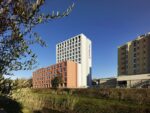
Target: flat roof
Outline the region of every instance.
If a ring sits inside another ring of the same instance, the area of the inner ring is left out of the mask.
[[[117,47],[119,48],[128,44],[129,43],[134,42],[132,41],[138,40],[144,38],[145,38],[145,37],[150,35],[150,32],[149,32],[146,34],[141,35],[136,38],[132,40],[127,42],[124,44],[120,46]]]
[[[87,36],[85,34],[81,33],[79,34],[74,36],[70,38],[69,38],[57,43],[56,46],[67,41],[79,36],[84,36],[89,40],[91,39],[87,38]]]

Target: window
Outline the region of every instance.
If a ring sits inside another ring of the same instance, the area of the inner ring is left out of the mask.
[[[136,53],[135,52],[134,57],[136,57]]]
[[[66,68],[63,68],[64,71],[66,71]]]
[[[77,41],[77,36],[76,39]]]
[[[81,37],[81,36],[78,37],[80,41]]]
[[[136,68],[136,64],[134,64],[134,68]]]
[[[62,68],[59,69],[61,70],[57,71],[61,73],[62,72]]]
[[[136,48],[134,48],[134,53],[136,50]]]
[[[134,73],[136,73],[136,70],[133,70]]]
[[[134,59],[134,63],[136,63],[136,59]]]
[[[67,81],[67,77],[66,75],[64,79],[65,81],[66,83]]]
[[[67,87],[67,83],[64,83],[64,86]]]
[[[136,42],[134,40],[133,45],[136,46]]]

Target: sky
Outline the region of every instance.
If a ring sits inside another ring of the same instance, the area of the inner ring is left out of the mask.
[[[72,37],[81,33],[85,34],[92,42],[92,53],[93,57],[92,62],[93,67],[92,68],[92,78],[99,78],[112,77],[117,76],[117,47],[127,42],[136,38],[138,36],[150,32],[150,0],[46,0],[46,3],[42,6],[41,11],[46,14],[52,12],[52,10],[57,11],[63,11],[70,5],[74,2],[75,6],[73,10],[69,16],[59,19],[52,20],[48,23],[38,25],[35,29],[40,35],[44,41],[46,41],[48,47],[46,48],[41,47],[38,45],[34,45],[32,48],[34,52],[38,55],[38,64],[39,62],[38,68],[45,67],[56,63],[56,50],[55,45],[59,42]],[[12,78],[31,78],[33,70],[29,71],[20,71],[14,72],[15,76]]]

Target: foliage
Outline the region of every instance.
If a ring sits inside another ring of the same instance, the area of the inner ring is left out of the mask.
[[[17,79],[13,81],[13,89],[24,88],[31,88],[32,86],[32,79],[31,78],[29,79]]]
[[[3,89],[4,83],[4,78],[1,74],[0,77],[0,92],[1,94]]]
[[[13,70],[17,71],[18,70],[29,70],[35,67],[36,61],[37,56],[34,54],[30,48],[30,45],[37,43],[41,45],[42,46],[46,46],[44,41],[40,38],[39,34],[33,31],[33,28],[39,24],[43,23],[48,22],[53,19],[60,18],[66,16],[71,12],[74,5],[70,7],[65,11],[61,13],[59,12],[55,13],[54,11],[50,14],[43,14],[40,10],[41,6],[44,4],[45,0],[0,0],[0,74],[4,74],[7,75],[12,74],[11,71]]]
[[[61,76],[57,76],[55,77],[51,80],[51,84],[53,88],[58,88],[59,86],[63,81],[62,82],[62,77]]]
[[[12,87],[12,80],[9,78],[4,78],[1,74],[0,76],[0,92],[3,93],[8,94],[10,91]]]
[[[25,88],[31,88],[32,86],[32,79],[31,78],[29,79],[20,79],[12,80],[9,78],[4,78],[1,74],[0,79],[0,92],[4,94],[9,94],[12,89]]]
[[[4,78],[1,74],[0,77],[0,91],[2,91],[2,86],[4,83]]]

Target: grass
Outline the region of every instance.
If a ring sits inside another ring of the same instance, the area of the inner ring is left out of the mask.
[[[34,93],[30,90],[24,89],[22,90],[14,91],[12,97],[17,100],[18,100],[18,102],[24,105],[24,107],[28,108],[29,109],[33,109],[37,111],[39,111],[43,109],[44,108],[56,110],[61,111],[69,111],[73,110],[73,109],[75,105],[78,100],[79,99],[72,96],[66,95],[49,94],[38,93]]]
[[[33,93],[48,94],[67,95],[71,95],[76,96],[82,98],[82,97],[84,98],[85,97],[93,99],[94,98],[98,99],[115,100],[126,102],[129,102],[135,104],[140,104],[149,105],[150,107],[150,89],[98,89],[93,88],[89,89],[60,89],[56,91],[57,90],[47,89],[33,89],[32,91]]]
[[[76,104],[75,109],[74,109],[76,113],[149,113],[150,111],[150,110],[149,106],[141,105],[134,104],[127,102],[120,101],[114,100],[98,99],[84,98],[80,98],[79,102]]]
[[[47,89],[40,89],[36,90],[26,89],[20,89],[18,90],[13,92],[13,98],[14,98],[24,105],[25,108],[31,109],[37,112],[38,111],[42,111],[43,109],[47,109],[47,111],[51,110],[51,109],[67,113],[150,113],[149,102],[149,90],[133,90],[120,89],[122,90],[116,89],[109,89],[103,90],[105,89],[100,90],[92,89],[81,89],[77,90],[73,89],[60,89],[56,91],[57,90]],[[146,102],[144,104],[143,100],[144,101]],[[140,104],[137,102],[141,102]],[[144,100],[147,99],[146,101]],[[22,112],[25,113],[27,112]],[[45,113],[47,112],[42,112]]]

